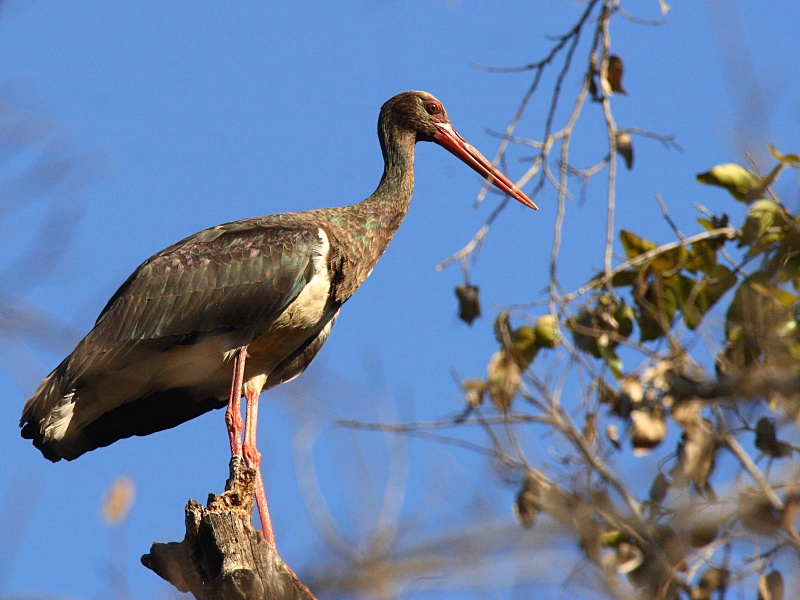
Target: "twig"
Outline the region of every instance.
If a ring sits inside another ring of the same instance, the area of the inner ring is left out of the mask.
[[[668,213],[667,207],[662,198],[660,194],[656,194],[656,199],[662,212],[664,218],[672,229],[678,238],[685,243],[685,237],[678,228],[677,226]]]
[[[722,431],[721,437],[726,446],[731,450],[759,486],[775,510],[781,512],[785,508],[784,504],[777,495],[760,470],[746,451],[732,434],[727,429],[725,425],[724,417],[719,407],[715,405],[713,409],[717,418]]]
[[[720,238],[735,239],[738,233],[733,227],[725,227],[699,233],[686,239],[668,243],[639,255],[623,263],[608,273],[603,273],[575,291],[565,295],[560,298],[563,302],[569,302],[593,289],[606,285],[616,275],[628,269],[637,267],[652,261],[655,257],[679,247],[688,245],[703,240]]]

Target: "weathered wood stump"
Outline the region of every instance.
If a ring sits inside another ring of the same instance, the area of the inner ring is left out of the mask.
[[[223,494],[216,496],[210,493],[206,508],[190,499],[185,510],[186,533],[183,542],[153,543],[149,554],[142,555],[142,564],[176,587],[180,592],[190,592],[199,600],[315,600],[313,595],[282,560],[275,550],[251,525],[255,471],[244,467],[241,457],[234,457],[230,463],[230,475]]]

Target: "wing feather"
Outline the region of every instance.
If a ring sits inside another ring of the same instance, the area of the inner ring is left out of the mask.
[[[104,347],[132,339],[147,339],[189,335],[197,331],[225,331],[240,327],[252,327],[277,316],[299,293],[307,282],[308,268],[320,243],[316,228],[301,229],[276,226],[256,226],[245,230],[232,229],[214,237],[207,232],[190,238],[156,255],[143,264],[123,285],[106,307],[98,320],[94,333],[96,341],[103,341]]]
[[[313,266],[322,246],[317,226],[293,222],[288,225],[263,218],[236,222],[200,232],[168,248],[145,261],[123,284],[111,298],[99,316],[94,328],[27,402],[21,422],[39,430],[48,414],[66,395],[91,381],[94,373],[117,370],[176,345],[193,343],[208,336],[236,330],[251,336],[269,326],[298,295],[313,275]],[[36,436],[27,425],[22,432]]]

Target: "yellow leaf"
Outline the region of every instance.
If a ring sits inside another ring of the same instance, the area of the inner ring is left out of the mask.
[[[784,167],[784,163],[778,163],[768,175],[761,179],[759,183],[748,191],[745,198],[745,202],[750,202],[759,198],[763,198],[767,189],[777,177]]]
[[[800,155],[794,154],[784,155],[779,152],[774,146],[770,144],[768,148],[770,153],[774,158],[782,163],[800,163]]]
[[[634,258],[648,251],[656,248],[656,244],[648,240],[645,240],[634,233],[626,230],[620,230],[620,239],[628,259]]]
[[[736,164],[729,163],[721,165],[717,165],[709,171],[697,175],[697,179],[700,183],[722,187],[729,191],[734,198],[740,201],[745,201],[750,191],[761,183],[761,179],[754,173]]]
[[[778,288],[764,285],[754,282],[749,285],[761,294],[771,297],[784,307],[789,308],[793,307],[800,298],[788,291]]]

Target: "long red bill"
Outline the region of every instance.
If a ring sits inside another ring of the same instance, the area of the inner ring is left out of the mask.
[[[459,158],[495,186],[521,203],[533,209],[538,210],[537,205],[520,190],[501,172],[494,166],[477,150],[456,132],[450,123],[434,123],[438,131],[434,136],[434,141]]]

